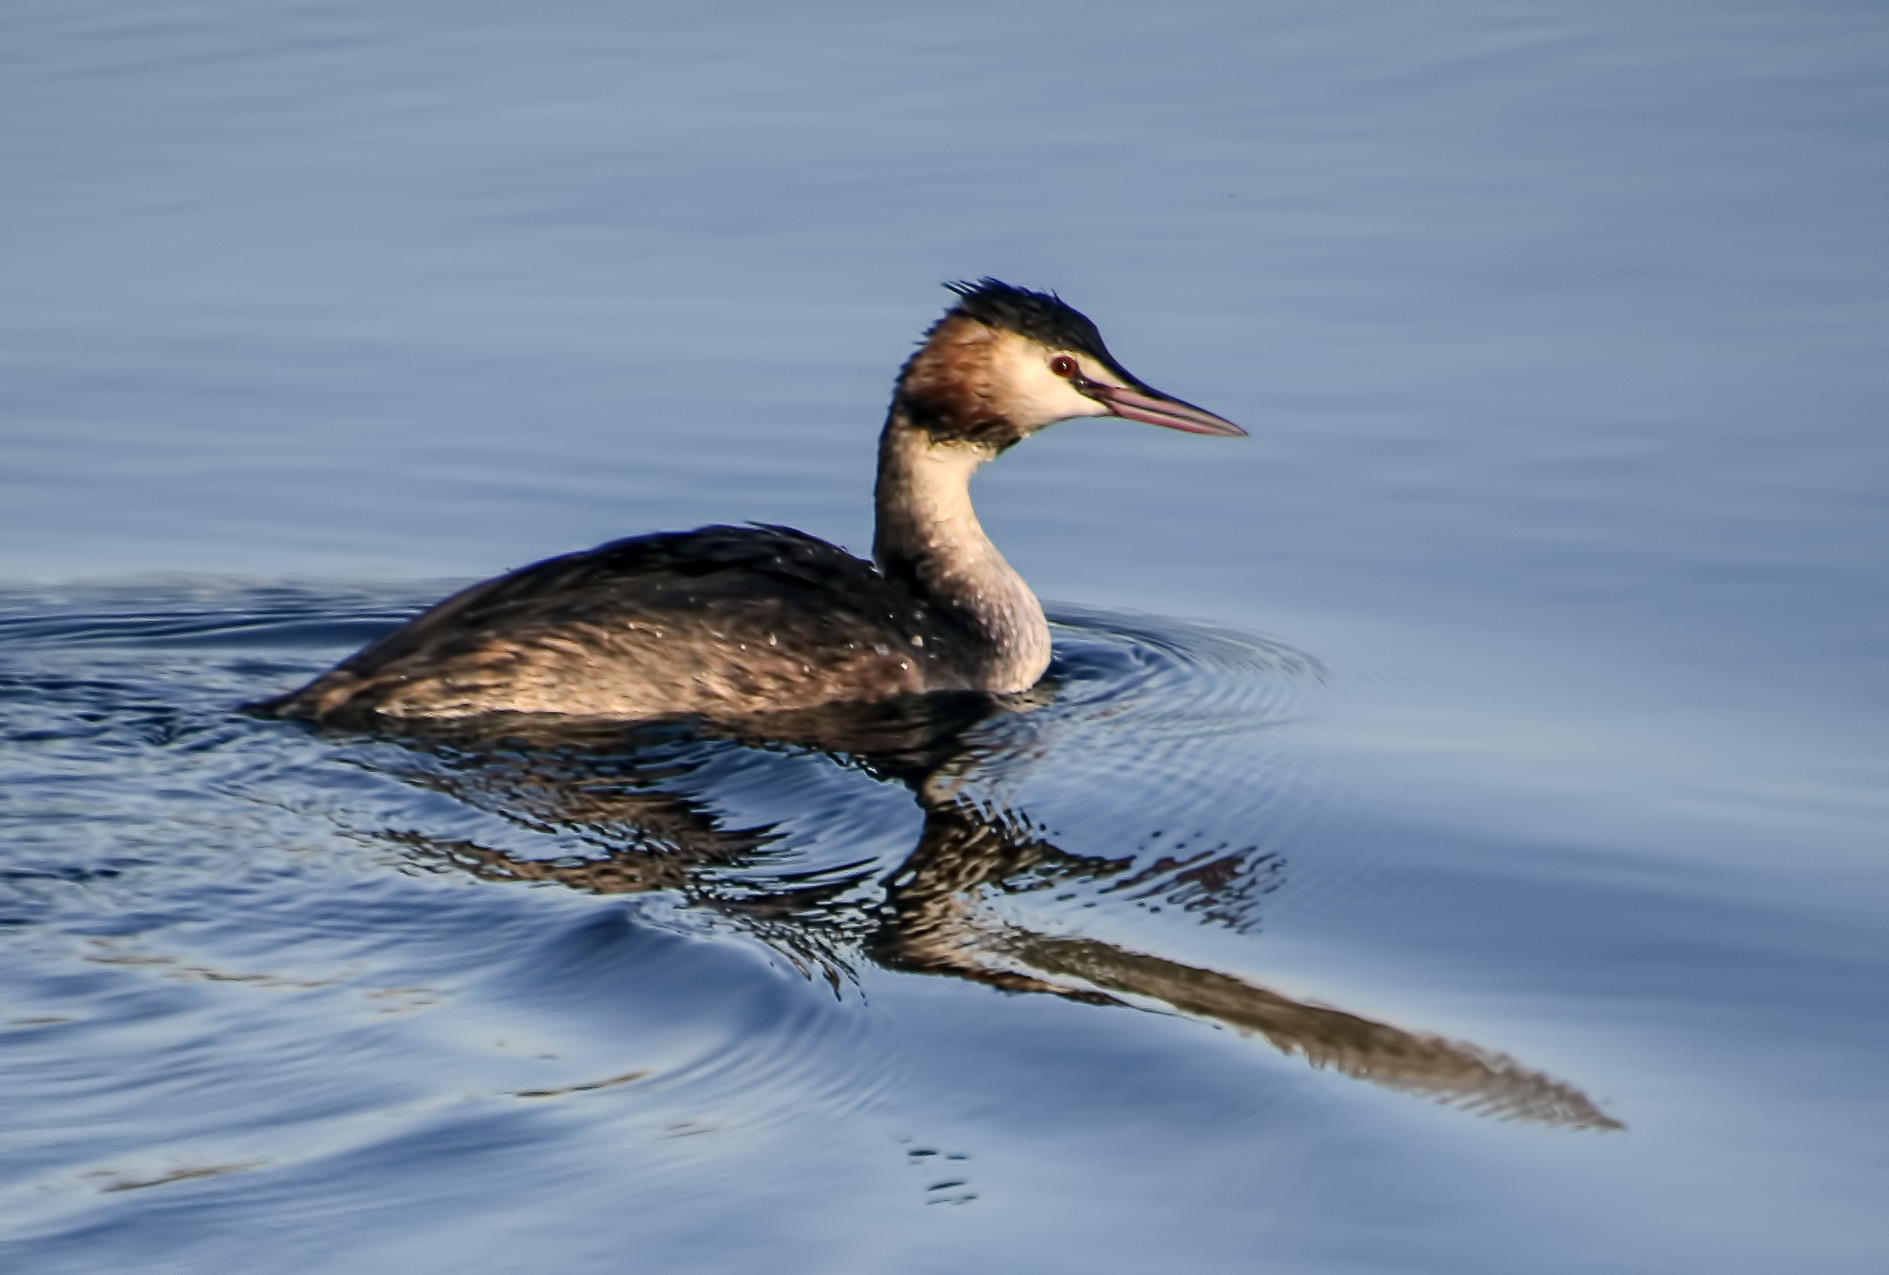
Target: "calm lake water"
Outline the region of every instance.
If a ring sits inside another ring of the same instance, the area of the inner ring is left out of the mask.
[[[18,1271],[1877,1272],[1889,1267],[1889,429],[1889,15],[1879,5],[1204,5],[699,6],[665,16],[616,7],[213,3],[147,7],[15,3],[0,26],[0,1086],[0,1257]],[[448,742],[323,735],[232,711],[308,676],[464,580],[632,532],[754,518],[867,548],[873,441],[895,368],[947,299],[938,281],[987,274],[1063,292],[1139,375],[1253,430],[1228,443],[1116,422],[1065,424],[1002,459],[976,488],[986,527],[1059,616],[1052,676],[1016,711],[849,725],[821,748],[686,733]]]

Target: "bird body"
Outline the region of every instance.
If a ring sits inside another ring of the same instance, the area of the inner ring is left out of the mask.
[[[251,707],[264,714],[350,724],[519,712],[633,720],[688,715],[732,717],[939,691],[1015,692],[1035,684],[1050,660],[1049,630],[1037,597],[985,536],[969,497],[969,481],[978,468],[1030,433],[1071,416],[1119,415],[1198,433],[1242,434],[1236,425],[1146,387],[1115,364],[1091,322],[1057,298],[989,280],[954,287],[961,300],[931,330],[901,373],[880,443],[873,563],[789,528],[716,526],[630,538],[539,562],[470,587],[439,603],[296,691]]]
[[[928,606],[868,564],[825,542],[788,528],[713,526],[690,532],[640,536],[543,561],[461,591],[358,653],[279,706],[280,715],[333,719],[369,715],[462,717],[494,712],[548,713],[636,719],[678,714],[727,712],[735,705],[791,710],[831,701],[976,687],[980,635],[947,610]]]

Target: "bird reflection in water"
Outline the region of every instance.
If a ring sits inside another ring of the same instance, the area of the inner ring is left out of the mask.
[[[840,984],[861,958],[892,970],[957,977],[1013,992],[1044,994],[1095,1005],[1178,1012],[1261,1037],[1283,1053],[1374,1084],[1494,1117],[1589,1129],[1621,1128],[1577,1089],[1491,1050],[1287,997],[1246,980],[1089,937],[1035,932],[992,905],[1018,893],[1085,883],[1119,896],[1158,874],[1169,892],[1178,879],[1196,916],[1225,919],[1249,910],[1253,894],[1271,888],[1276,859],[1253,851],[1142,866],[1137,858],[1077,854],[1051,844],[1027,815],[992,798],[993,778],[1050,750],[1070,714],[1052,678],[1028,693],[1000,696],[963,692],[829,706],[720,722],[700,720],[629,724],[513,714],[426,724],[375,756],[375,768],[584,849],[557,859],[528,858],[495,846],[398,829],[381,833],[426,864],[495,881],[552,883],[599,895],[669,892],[768,944],[804,971]],[[912,852],[889,871],[879,858],[813,871],[777,871],[789,835],[780,823],[734,828],[697,789],[710,762],[738,748],[820,754],[910,791],[924,817]],[[1108,712],[1105,699],[1073,711]]]

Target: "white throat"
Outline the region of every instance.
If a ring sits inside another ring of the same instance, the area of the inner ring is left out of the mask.
[[[874,557],[884,572],[917,585],[933,601],[958,612],[985,635],[993,647],[988,679],[981,689],[1018,692],[1035,683],[1049,663],[1049,630],[1040,603],[1030,588],[993,545],[979,523],[969,493],[969,480],[996,452],[980,443],[938,441],[894,417],[881,444]]]

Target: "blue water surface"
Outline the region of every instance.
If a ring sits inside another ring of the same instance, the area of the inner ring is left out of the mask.
[[[154,7],[16,3],[0,25],[0,875],[0,1249],[10,1270],[87,1271],[1856,1271],[1889,1265],[1889,946],[1889,516],[1888,15],[1872,4],[749,6],[203,3]],[[873,443],[894,372],[957,279],[989,274],[1063,293],[1140,377],[1247,425],[1243,443],[1086,421],[1031,439],[978,479],[985,526],[1060,618],[1052,680],[1012,710],[841,747],[676,734],[455,745],[319,734],[232,711],[308,676],[464,580],[639,531],[754,518],[868,549]]]

